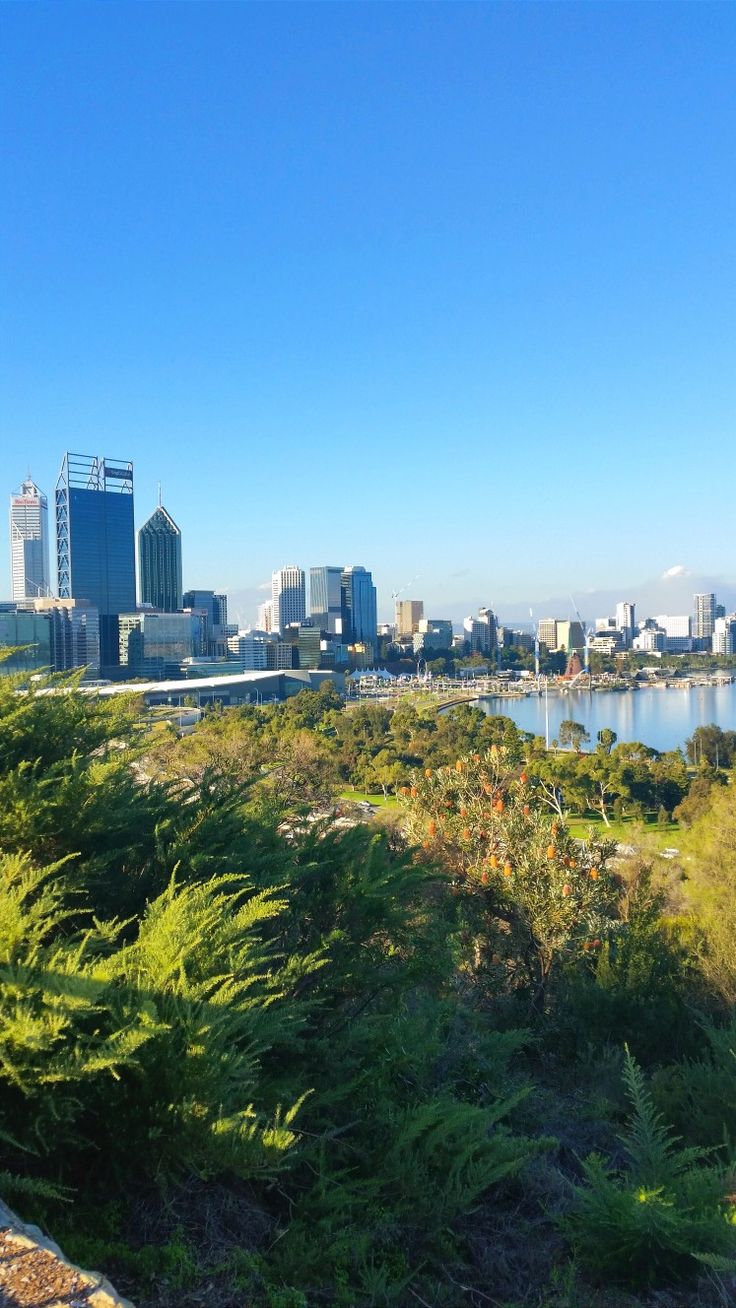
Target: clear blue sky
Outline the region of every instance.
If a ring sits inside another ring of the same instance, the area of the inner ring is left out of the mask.
[[[733,580],[736,397],[736,6],[724,3],[76,4],[2,4],[2,163],[0,429],[4,494],[30,469],[49,493],[65,448],[135,460],[137,521],[154,509],[157,480],[184,534],[185,583],[237,590],[246,619],[258,585],[283,563],[359,562],[373,569],[384,615],[393,589],[420,575],[410,589],[440,615],[470,605],[630,584],[676,565]],[[2,539],[0,573],[8,584],[7,541]]]

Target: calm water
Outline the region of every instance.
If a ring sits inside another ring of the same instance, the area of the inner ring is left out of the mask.
[[[629,692],[601,691],[594,692],[580,691],[549,695],[549,717],[550,739],[556,738],[560,722],[567,718],[584,723],[594,743],[598,730],[612,727],[621,741],[637,740],[662,751],[681,747],[697,726],[715,723],[725,730],[736,730],[736,682],[727,685],[686,689],[648,688]],[[511,718],[521,729],[545,737],[545,697],[530,696],[522,699],[485,698],[478,700],[478,705],[489,715],[501,714]]]

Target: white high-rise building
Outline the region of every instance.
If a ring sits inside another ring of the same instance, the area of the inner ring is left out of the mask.
[[[718,655],[732,655],[736,653],[736,613],[722,617],[716,617],[714,624],[714,629],[711,640],[712,644],[712,653]]]
[[[693,634],[696,639],[710,640],[713,634],[716,615],[716,597],[714,593],[702,593],[694,595],[694,604],[695,616]]]
[[[260,604],[257,611],[257,630],[269,633],[273,630],[273,600],[267,600]]]
[[[287,626],[304,622],[306,617],[306,591],[304,570],[292,565],[273,572],[272,579],[273,630],[283,635]]]
[[[628,649],[632,645],[635,633],[635,604],[630,602],[619,602],[616,606],[615,624],[617,629],[622,633],[624,647]]]
[[[48,538],[48,505],[47,498],[29,476],[23,483],[20,490],[10,497],[10,540],[11,544],[12,600],[17,601],[47,597],[50,593],[49,549]]]

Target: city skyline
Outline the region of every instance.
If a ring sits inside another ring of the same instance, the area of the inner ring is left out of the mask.
[[[390,596],[418,574],[428,611],[517,603],[632,584],[682,563],[697,577],[734,584],[729,501],[734,415],[732,324],[734,245],[730,104],[736,25],[733,6],[107,6],[90,7],[6,6],[1,43],[9,150],[1,166],[6,197],[0,381],[3,447],[18,469],[6,478],[13,485],[29,465],[47,495],[54,485],[60,448],[106,448],[135,462],[139,505],[154,508],[158,480],[184,537],[187,584],[254,593],[281,559],[363,558],[372,567],[383,617],[390,617]],[[227,496],[236,513],[202,513]]]
[[[715,592],[722,596],[729,611],[736,608],[736,585],[721,577],[703,577],[695,575],[682,565],[675,565],[656,578],[630,585],[621,585],[609,590],[577,591],[577,602],[584,608],[583,616],[589,624],[606,612],[629,605],[619,597],[624,593],[632,594],[634,609],[639,604],[650,614],[667,608],[669,612],[690,611],[699,594],[703,597]],[[182,588],[182,533],[170,513],[160,504],[135,528],[137,596],[138,604],[148,604],[143,581],[143,560],[141,556],[141,532],[155,524],[166,527],[172,538],[173,554],[160,560],[160,568],[167,567],[169,578],[180,596]],[[531,629],[538,618],[554,611],[572,617],[576,600],[572,589],[565,595],[533,596],[526,596],[510,602],[490,602],[501,621]],[[231,610],[240,627],[258,626],[257,610],[263,605],[265,593],[272,595],[276,568],[270,580],[246,591],[237,586],[230,589],[218,584],[218,590],[228,593]],[[379,624],[393,621],[400,598],[426,603],[422,577],[416,577],[389,598],[376,586],[378,597],[377,619]],[[487,604],[489,587],[481,595],[466,598],[457,593],[444,603],[445,614],[459,627],[467,616]],[[304,614],[311,613],[314,606],[306,579],[308,573],[313,584],[316,574],[342,574],[342,567],[308,564],[303,568],[298,563],[292,566],[304,574]],[[48,570],[50,593],[68,595],[68,585],[60,593],[56,571],[53,566]],[[50,538],[46,527],[46,547],[55,562],[58,558],[57,537]],[[10,495],[10,542],[13,538],[13,507],[17,500],[17,491]],[[11,576],[7,598],[14,598],[13,559],[9,557]],[[95,459],[95,476],[104,475],[105,459]],[[33,485],[42,502],[48,498],[28,476],[22,484]],[[132,463],[120,460],[122,465],[132,473]],[[495,589],[502,592],[504,586],[497,581]],[[63,455],[61,476],[68,456]],[[533,621],[529,609],[537,616]],[[328,629],[335,623],[325,623]],[[106,460],[112,466],[116,461]]]

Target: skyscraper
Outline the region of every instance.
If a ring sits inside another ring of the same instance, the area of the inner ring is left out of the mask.
[[[100,622],[100,659],[103,669],[119,663],[118,614],[136,609],[135,553],[132,463],[93,456],[65,453],[56,488],[56,517],[58,584],[60,599],[84,599],[97,608]]]
[[[306,613],[305,575],[303,570],[291,564],[277,571],[272,574],[273,630],[283,635],[286,627],[291,624],[305,622]]]
[[[48,540],[48,499],[28,475],[19,491],[13,494],[10,501],[11,592],[13,601],[48,596],[50,591],[49,549]]]
[[[701,593],[694,596],[695,619],[693,630],[693,636],[697,639],[710,641],[714,631],[716,603],[716,597],[714,593]]]
[[[182,559],[180,530],[166,509],[160,504],[138,532],[140,597],[141,604],[148,604],[164,612],[175,612],[182,608]]]
[[[363,567],[355,565],[343,569],[341,583],[344,618],[343,623],[343,639],[346,644],[365,643],[375,645],[377,641],[377,608],[376,589],[372,581],[372,574]]]
[[[622,602],[617,603],[616,608],[615,622],[617,630],[621,631],[625,648],[630,648],[633,643],[635,631],[635,604],[631,602]]]
[[[322,566],[310,568],[310,614],[314,627],[331,634],[341,634],[343,617],[341,579],[343,569],[338,566]]]

